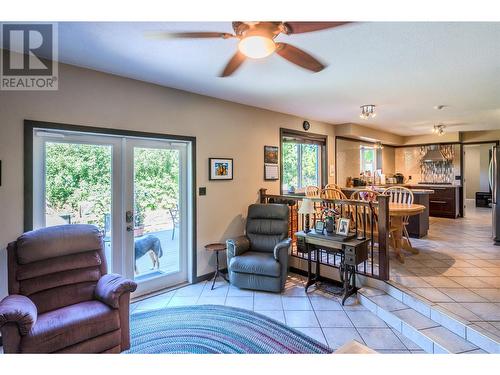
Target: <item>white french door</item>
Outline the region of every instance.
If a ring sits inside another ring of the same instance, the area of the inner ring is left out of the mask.
[[[191,179],[190,142],[61,131],[34,129],[33,138],[33,228],[63,224],[86,223],[95,225],[103,232],[108,271],[122,274],[138,283],[137,295],[144,294],[188,281],[191,277],[190,270],[192,244],[190,235],[192,226],[190,189]]]

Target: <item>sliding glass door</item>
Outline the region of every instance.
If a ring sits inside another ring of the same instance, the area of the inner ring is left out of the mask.
[[[192,246],[189,234],[191,226],[189,211],[190,202],[189,191],[190,161],[188,156],[189,142],[90,134],[76,132],[35,130],[33,138],[33,227],[37,228],[56,225],[85,223],[97,226],[102,233],[105,247],[105,253],[109,271],[120,273],[137,281],[139,285],[136,294],[142,294],[188,281],[189,250]]]

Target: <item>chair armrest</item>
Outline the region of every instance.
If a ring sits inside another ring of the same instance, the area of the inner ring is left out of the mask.
[[[35,305],[28,297],[21,295],[9,295],[0,302],[0,328],[8,323],[14,323],[18,325],[19,332],[22,336],[26,335],[31,329],[36,322],[38,313]]]
[[[284,240],[275,245],[274,250],[274,258],[278,261],[280,262],[283,258],[284,256],[288,256],[288,249],[290,248],[291,244],[291,238],[288,238]]]
[[[95,297],[102,302],[113,308],[119,308],[119,300],[121,295],[128,292],[133,292],[137,289],[137,284],[133,281],[125,278],[120,275],[116,274],[106,274],[101,277],[98,282],[95,291]]]
[[[226,242],[227,251],[227,255],[228,259],[232,258],[232,257],[240,255],[249,250],[250,246],[250,244],[249,239],[245,236],[241,236],[234,239],[228,239]]]

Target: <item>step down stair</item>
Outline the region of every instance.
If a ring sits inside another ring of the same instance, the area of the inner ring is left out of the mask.
[[[383,290],[372,287],[363,287],[357,292],[360,303],[387,323],[392,328],[419,346],[427,353],[443,354],[447,353],[460,354],[493,353],[500,353],[500,343],[481,332],[466,322],[462,321],[456,317],[451,316],[438,307],[429,305],[418,298],[389,284],[385,284]]]

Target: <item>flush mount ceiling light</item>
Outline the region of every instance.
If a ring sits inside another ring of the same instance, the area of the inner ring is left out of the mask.
[[[363,105],[359,108],[361,108],[361,113],[359,118],[367,120],[365,119],[373,118],[376,116],[375,109],[375,105],[369,104],[371,105]]]
[[[437,136],[441,136],[445,134],[445,125],[441,124],[437,124],[439,125],[434,125],[433,129],[433,133],[439,135]]]

